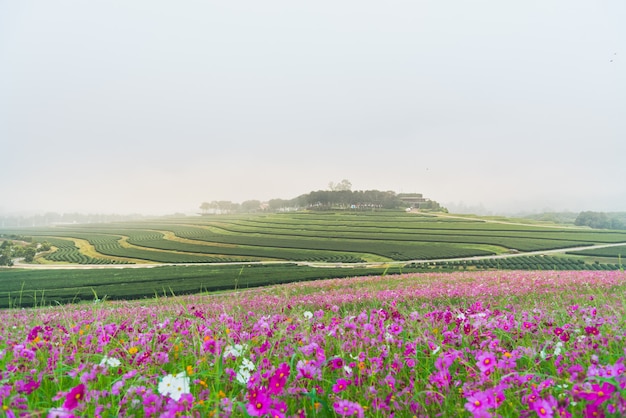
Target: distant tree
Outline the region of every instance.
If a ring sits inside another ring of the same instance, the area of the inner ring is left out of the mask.
[[[352,187],[352,185],[350,181],[346,179],[343,179],[342,181],[336,184],[332,182],[329,183],[329,189],[332,191],[350,191]]]
[[[238,209],[240,205],[231,201],[218,201],[217,203],[217,207],[221,214],[222,213],[230,213],[237,210]]]
[[[293,200],[277,199],[272,199],[268,201],[269,209],[272,211],[278,211],[287,208],[295,206],[298,206],[293,203]]]
[[[241,211],[248,213],[256,212],[260,210],[261,206],[261,202],[258,200],[249,200],[242,202],[240,206]]]
[[[13,248],[12,242],[7,240],[2,242],[0,246],[0,266],[13,266],[13,253],[12,246]]]
[[[211,207],[211,204],[207,202],[203,202],[200,206],[201,211],[202,209],[203,214],[206,214]]]
[[[602,212],[584,211],[579,214],[574,222],[575,225],[582,226],[588,226],[595,229],[624,229],[624,223],[619,219],[615,216],[611,216]]]
[[[32,247],[27,247],[24,251],[23,255],[24,257],[24,261],[29,263],[33,261],[37,253],[37,252],[36,248]]]

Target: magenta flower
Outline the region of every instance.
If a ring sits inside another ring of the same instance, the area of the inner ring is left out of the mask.
[[[593,404],[588,404],[585,409],[584,412],[584,418],[604,418],[605,416],[604,412],[600,407],[599,409],[599,405]]]
[[[347,387],[352,383],[350,382],[352,381],[341,378],[340,377],[332,387],[332,391],[335,393],[339,393],[347,389]]]
[[[286,363],[282,363],[275,372],[269,379],[268,385],[268,389],[269,393],[278,395],[282,393],[287,381],[287,379],[290,373],[290,366]]]
[[[262,416],[268,413],[270,409],[271,405],[271,399],[264,390],[254,390],[254,392],[249,398],[249,402],[246,409],[250,416]]]
[[[546,400],[542,399],[538,399],[537,401],[531,403],[532,409],[537,413],[538,417],[543,418],[552,418],[554,415],[552,406],[550,402]]]
[[[486,409],[490,407],[490,400],[488,396],[483,392],[478,392],[474,394],[467,397],[468,402],[465,404],[465,408],[470,412],[475,415],[485,415]]]
[[[328,366],[333,370],[339,369],[343,367],[344,366],[344,362],[342,358],[338,357],[336,357],[329,360],[328,361]]]
[[[85,394],[85,385],[82,383],[71,389],[69,393],[67,394],[66,399],[63,405],[64,409],[71,410],[78,406],[79,401],[83,399]]]
[[[287,407],[285,402],[279,401],[278,402],[274,402],[271,407],[269,413],[271,418],[284,418],[286,417]]]
[[[582,398],[592,402],[592,405],[599,405],[611,398],[612,393],[615,391],[615,387],[607,381],[601,384],[603,385],[593,384],[591,392],[582,392],[578,394]]]
[[[16,389],[18,393],[29,394],[33,392],[35,390],[40,387],[40,382],[33,380],[31,376],[28,381],[18,380],[16,383]]]
[[[527,330],[531,330],[537,326],[536,323],[525,321],[523,323],[523,328]]]
[[[400,324],[396,323],[394,323],[389,326],[388,330],[391,334],[396,335],[400,334],[402,332],[403,328]]]
[[[477,365],[481,372],[489,374],[495,367],[497,363],[497,360],[494,354],[488,352],[482,354],[477,357]]]
[[[333,408],[336,413],[341,416],[351,416],[355,415],[360,418],[364,418],[364,411],[360,404],[346,400],[340,399],[333,404]]]
[[[391,390],[395,390],[396,379],[392,376],[391,375],[387,375],[384,379],[385,385],[388,386]]]
[[[312,363],[314,362],[306,362],[301,360],[296,364],[297,374],[297,379],[311,379],[309,380],[321,379],[321,370]]]

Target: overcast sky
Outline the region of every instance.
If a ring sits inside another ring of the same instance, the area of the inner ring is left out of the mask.
[[[355,190],[377,189],[420,193],[444,204],[481,205],[489,211],[593,210],[606,211],[626,210],[626,3],[622,0],[451,1],[433,0],[391,1],[63,1],[0,0],[0,214],[24,210],[46,212],[150,213],[197,212],[202,201],[289,198],[328,187],[328,183],[349,179]]]

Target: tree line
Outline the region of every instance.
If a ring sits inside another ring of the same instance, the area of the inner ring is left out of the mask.
[[[578,226],[587,226],[596,229],[611,229],[622,230],[626,229],[626,213],[610,213],[587,211],[582,211],[577,217],[574,223]]]
[[[374,190],[354,191],[340,187],[332,190],[324,190],[312,191],[292,199],[272,199],[264,203],[258,200],[249,200],[239,203],[228,201],[221,201],[203,202],[200,207],[204,214],[213,213],[250,213],[263,211],[276,212],[302,209],[315,210],[360,210],[393,209],[405,208],[410,206],[393,191],[384,191]],[[438,202],[427,200],[420,205],[420,209],[431,210],[446,210]]]

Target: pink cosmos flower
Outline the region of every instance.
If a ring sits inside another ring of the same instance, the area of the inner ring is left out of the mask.
[[[337,357],[330,359],[328,362],[328,366],[333,370],[339,369],[343,367],[344,366],[344,362],[342,358],[338,357]]]
[[[36,381],[31,378],[28,379],[30,380],[26,381],[20,380],[16,382],[16,389],[18,393],[29,394],[33,392],[35,390],[40,387],[40,382]]]
[[[309,380],[321,379],[321,370],[317,367],[311,362],[306,362],[301,360],[296,364],[297,374],[297,379],[311,379]]]
[[[538,417],[543,418],[552,418],[554,415],[552,406],[549,401],[543,399],[539,399],[531,404],[532,409],[537,413]]]
[[[284,418],[286,417],[287,407],[285,402],[281,401],[275,401],[272,405],[269,413],[271,418]]]
[[[247,411],[250,416],[262,416],[269,413],[270,408],[271,404],[271,399],[265,391],[260,390],[256,390],[253,396],[249,397],[249,402],[246,408]]]
[[[70,412],[63,408],[52,408],[54,409],[50,409],[48,413],[47,418],[77,418]]]
[[[490,407],[490,401],[488,396],[483,392],[478,392],[474,394],[467,397],[468,402],[465,404],[465,408],[471,413],[475,416],[478,415],[485,415],[486,409]]]
[[[351,416],[355,415],[359,418],[364,418],[364,411],[360,404],[346,400],[340,399],[333,404],[333,408],[336,413],[341,416]]]
[[[592,404],[588,404],[585,409],[584,412],[584,418],[604,418],[605,416],[604,412],[600,407],[599,409],[599,405]]]
[[[396,335],[400,334],[402,332],[403,328],[400,324],[396,323],[392,323],[388,328],[388,330],[391,334]]]
[[[477,357],[477,363],[476,363],[478,367],[483,373],[490,372],[494,369],[497,364],[497,360],[494,354],[489,352],[487,352],[482,354]]]
[[[596,384],[592,384],[592,388],[590,392],[582,392],[578,395],[582,398],[592,402],[592,405],[599,405],[610,399],[613,392],[615,392],[615,387],[608,382],[603,382],[602,385]]]
[[[63,405],[64,409],[71,410],[78,406],[79,401],[83,399],[85,394],[85,385],[82,383],[71,389],[69,393],[67,394],[66,399]]]
[[[286,363],[282,363],[275,372],[269,379],[268,385],[268,389],[269,393],[278,395],[282,393],[287,381],[287,379],[290,373],[290,366]]]
[[[395,390],[396,379],[392,376],[391,375],[387,375],[384,379],[385,384],[392,390]]]
[[[352,381],[341,378],[340,377],[332,387],[332,391],[335,393],[339,393],[345,390],[351,383],[351,382]]]

